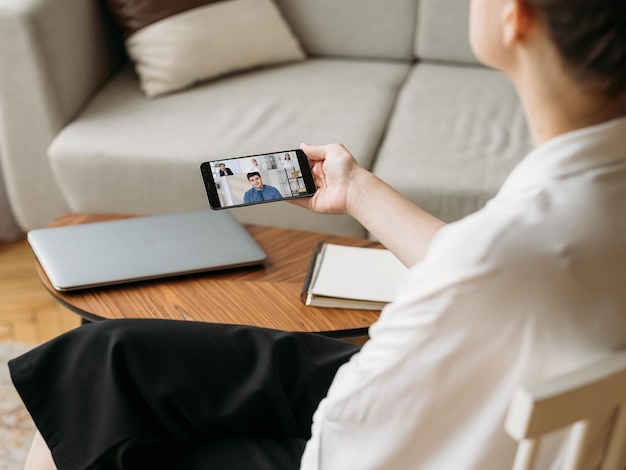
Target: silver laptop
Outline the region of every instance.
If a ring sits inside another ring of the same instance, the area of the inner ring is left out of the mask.
[[[28,232],[28,242],[56,290],[65,291],[151,279],[261,264],[266,258],[265,253],[239,222],[227,211],[204,210],[200,211],[151,216],[54,228],[37,229]]]

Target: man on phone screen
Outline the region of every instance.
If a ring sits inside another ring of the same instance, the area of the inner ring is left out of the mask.
[[[243,203],[255,203],[269,200],[282,198],[281,193],[275,187],[268,185],[264,185],[260,173],[255,171],[247,174],[248,180],[252,186],[244,195]]]
[[[233,173],[231,169],[227,167],[226,166],[224,163],[220,163],[219,166],[219,175],[222,176],[233,175]]]

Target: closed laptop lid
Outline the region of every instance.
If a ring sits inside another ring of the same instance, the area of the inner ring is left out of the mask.
[[[228,211],[201,210],[193,212],[177,213],[33,230],[28,233],[28,242],[55,289],[63,291],[194,273],[261,264],[267,256],[247,231]]]

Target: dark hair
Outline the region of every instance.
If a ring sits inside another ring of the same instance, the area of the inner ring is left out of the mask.
[[[251,172],[247,173],[247,177],[248,181],[252,176],[261,176],[259,172],[257,171],[253,171],[255,172]]]
[[[530,5],[536,8],[545,21],[556,46],[566,63],[583,83],[587,83],[594,91],[611,96],[617,96],[626,93],[626,0],[524,0]]]

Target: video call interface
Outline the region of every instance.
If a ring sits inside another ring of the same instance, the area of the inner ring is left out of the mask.
[[[306,188],[300,169],[296,151],[284,151],[275,153],[246,157],[240,157],[215,161],[210,164],[221,207],[226,207],[245,204],[252,204],[264,202],[270,200],[290,198],[299,196],[306,192]]]

